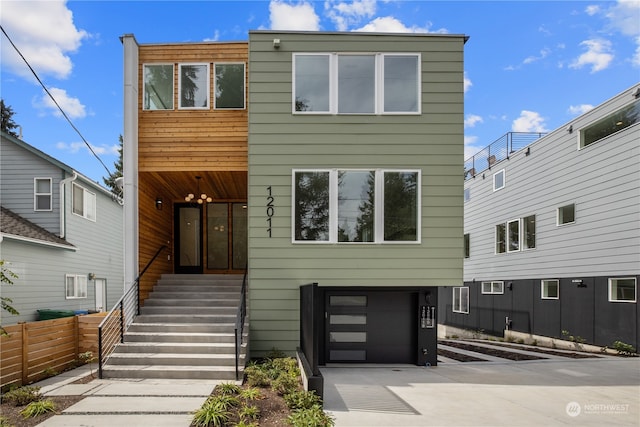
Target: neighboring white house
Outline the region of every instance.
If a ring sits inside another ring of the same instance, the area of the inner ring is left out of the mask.
[[[568,336],[579,337],[589,343],[606,346],[618,340],[638,347],[640,343],[640,313],[638,309],[638,282],[640,278],[640,84],[636,84],[558,129],[520,149],[501,151],[493,147],[490,154],[497,153],[492,162],[484,151],[465,163],[464,233],[465,239],[464,286],[440,289],[440,321],[448,325],[499,334],[506,328],[530,334],[561,338]]]
[[[21,140],[3,132],[1,136],[0,159],[0,259],[5,261],[5,267],[17,275],[13,285],[2,284],[2,296],[12,299],[11,305],[21,313],[16,316],[2,311],[2,325],[38,320],[38,310],[71,310],[81,312],[109,310],[122,294],[124,281],[123,240],[123,211],[121,200],[108,190],[64,164]]]

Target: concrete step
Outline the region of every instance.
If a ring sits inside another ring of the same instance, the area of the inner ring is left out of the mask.
[[[212,324],[200,323],[139,323],[135,322],[130,325],[128,332],[186,332],[209,333],[234,333],[235,323],[216,323]]]
[[[233,285],[201,285],[193,284],[195,285],[187,284],[164,284],[158,283],[153,289],[151,294],[156,293],[162,294],[169,293],[176,293],[181,296],[183,296],[194,293],[202,293],[225,294],[239,296],[241,292],[241,287]]]
[[[205,333],[183,332],[128,332],[124,335],[124,342],[143,342],[180,343],[235,343],[235,335],[232,333]]]
[[[204,296],[199,297],[195,295],[189,295],[188,298],[181,298],[178,296],[167,297],[165,296],[153,295],[144,302],[144,307],[161,307],[172,306],[179,307],[183,306],[194,307],[205,307],[209,308],[226,307],[230,307],[237,308],[240,303],[240,298],[230,298],[226,299],[218,298],[208,298]]]
[[[179,314],[150,314],[144,313],[136,317],[136,322],[141,323],[200,323],[213,324],[226,323],[235,325],[236,318],[236,314],[193,314],[189,315]]]
[[[154,314],[177,315],[189,316],[192,315],[231,315],[235,316],[238,310],[238,307],[199,307],[177,306],[171,306],[167,307],[161,306],[145,306],[140,309],[141,314]]]
[[[151,342],[127,342],[119,344],[113,354],[135,353],[176,354],[223,354],[227,355],[231,354],[235,354],[235,343],[179,343],[169,342],[165,343]],[[245,339],[243,346],[246,347],[246,341]]]
[[[235,352],[228,354],[212,354],[192,353],[190,354],[176,353],[116,353],[111,355],[108,360],[108,366],[111,367],[129,365],[154,365],[177,366],[235,366]],[[239,363],[244,365],[244,355],[240,355]]]
[[[236,380],[235,366],[183,366],[161,365],[136,365],[116,366],[108,365],[103,367],[103,376],[106,378],[127,378],[146,379],[150,378],[157,379],[198,379],[221,380]],[[242,368],[239,375],[242,377]]]

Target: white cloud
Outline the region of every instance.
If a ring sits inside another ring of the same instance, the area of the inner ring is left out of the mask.
[[[609,20],[612,27],[613,27],[625,35],[634,37],[640,35],[640,19],[638,19],[640,12],[640,1],[636,0],[622,0],[624,1],[619,1],[607,11],[606,16]]]
[[[512,131],[517,132],[547,132],[544,122],[545,119],[538,113],[533,111],[523,110],[519,118],[515,119],[512,124]]]
[[[471,80],[467,75],[465,71],[464,73],[463,81],[464,89],[464,93],[466,93],[470,89],[473,84]]]
[[[639,35],[636,39],[636,42],[637,46],[634,54],[632,58],[632,64],[636,66],[640,67],[640,37]]]
[[[586,7],[585,11],[588,15],[592,16],[598,14],[600,11],[600,7],[597,5],[590,5]]]
[[[467,115],[464,121],[464,127],[466,128],[475,127],[476,124],[481,123],[484,121],[482,117],[477,115],[472,114],[468,114],[470,115]]]
[[[47,74],[60,78],[66,78],[70,75],[73,65],[71,59],[68,54],[76,51],[80,46],[83,39],[88,37],[88,33],[83,30],[77,29],[73,22],[72,12],[66,7],[66,2],[60,0],[50,1],[2,1],[2,8],[1,21],[3,27],[16,46],[38,74],[42,75]],[[6,44],[2,50],[2,63],[8,67],[13,72],[20,75],[31,77],[31,73],[12,47]]]
[[[434,31],[427,27],[422,27],[416,26],[408,27],[396,18],[389,16],[383,17],[376,18],[361,28],[353,30],[359,32],[372,32],[395,33],[440,33],[445,34],[449,31],[445,29],[441,29]]]
[[[49,91],[59,105],[69,118],[84,118],[87,114],[84,105],[76,98],[69,96],[64,89],[54,88],[49,88]],[[54,115],[58,117],[63,116],[51,98],[45,93],[43,93],[42,97],[34,103],[34,106],[49,110]]]
[[[583,114],[593,109],[594,107],[593,105],[589,104],[579,104],[581,105],[570,106],[568,109],[568,113],[574,115],[578,115]]]
[[[526,58],[522,63],[527,64],[535,62],[543,59],[547,57],[551,52],[551,50],[547,48],[543,48],[539,53],[539,56],[530,56]]]
[[[327,0],[325,3],[325,10],[328,16],[334,23],[338,31],[345,31],[351,26],[359,24],[363,19],[372,17],[376,11],[376,0],[355,0],[349,3],[343,1]]]
[[[304,1],[296,4],[289,4],[279,0],[272,0],[269,5],[271,28],[273,30],[289,30],[318,31],[320,28],[319,23],[320,19],[316,13],[312,4]]]
[[[215,42],[219,40],[220,38],[220,31],[215,29],[213,37],[209,38],[206,38],[202,41],[209,42]]]
[[[56,148],[62,151],[66,151],[74,154],[85,148],[88,153],[92,153],[91,152],[84,142],[75,142],[69,143],[63,142],[59,142],[56,144]],[[119,144],[115,145],[108,145],[98,146],[90,144],[92,150],[98,155],[118,155]]]
[[[477,153],[484,147],[477,146],[476,144],[478,140],[478,136],[464,135],[464,161],[470,158]]]
[[[611,52],[611,42],[604,39],[591,39],[580,42],[580,45],[586,47],[587,51],[581,55],[569,65],[570,68],[579,69],[585,66],[591,66],[591,72],[594,73],[606,69],[612,61],[614,56]]]

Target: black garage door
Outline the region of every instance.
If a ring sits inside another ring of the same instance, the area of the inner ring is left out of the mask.
[[[417,321],[417,293],[413,292],[372,291],[368,292],[335,291],[326,293],[325,357],[327,362],[388,363],[416,363]]]

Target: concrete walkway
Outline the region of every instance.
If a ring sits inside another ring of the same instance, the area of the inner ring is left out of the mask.
[[[189,427],[194,411],[200,408],[217,384],[225,381],[207,380],[125,379],[103,380],[95,379],[85,384],[71,384],[76,380],[85,377],[89,372],[86,366],[79,368],[35,384],[41,387],[41,393],[46,396],[67,395],[82,395],[87,397],[63,411],[61,415],[56,415],[38,425],[45,427],[107,427],[120,426],[143,427]]]
[[[570,425],[591,426],[640,426],[640,358],[622,358],[609,356],[595,359],[550,359],[537,361],[441,363],[437,367],[397,366],[390,367],[334,366],[320,368],[325,380],[325,410],[335,417],[336,426],[562,426]]]

